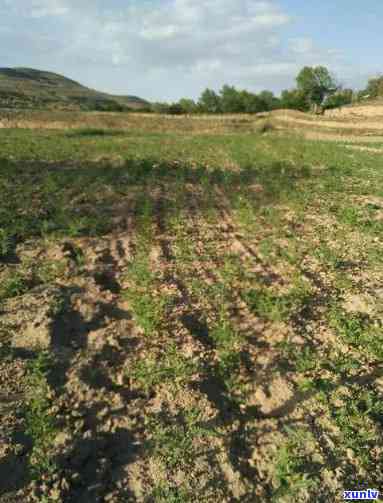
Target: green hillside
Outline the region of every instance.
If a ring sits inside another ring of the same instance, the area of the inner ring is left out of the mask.
[[[63,110],[90,110],[121,111],[131,109],[141,109],[146,107],[150,104],[139,97],[131,96],[116,96],[90,89],[70,79],[55,73],[26,68],[0,68],[0,108],[46,109]]]

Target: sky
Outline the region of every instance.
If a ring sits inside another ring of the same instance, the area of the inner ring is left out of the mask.
[[[135,95],[154,101],[175,101],[183,97],[197,98],[207,86],[218,91],[224,83],[255,92],[268,89],[278,94],[282,89],[294,87],[296,74],[305,65],[325,65],[334,73],[339,83],[356,88],[365,87],[368,78],[383,72],[381,56],[383,40],[383,0],[323,0],[319,2],[306,0],[0,0],[0,67],[28,67],[57,72],[98,90],[119,94]]]

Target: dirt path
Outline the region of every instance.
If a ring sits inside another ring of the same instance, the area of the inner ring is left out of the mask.
[[[354,122],[355,121],[336,121],[326,120],[322,118],[318,118],[315,120],[307,120],[302,118],[293,117],[288,114],[279,113],[274,115],[275,118],[284,122],[315,127],[323,127],[333,129],[342,129],[359,130],[363,129],[377,131],[383,130],[383,122],[378,122],[362,120]]]
[[[379,144],[383,143],[383,136],[376,136],[354,135],[343,135],[334,133],[330,133],[317,131],[311,131],[306,129],[299,132],[307,139],[312,140],[327,141],[331,141],[343,143],[354,143]]]

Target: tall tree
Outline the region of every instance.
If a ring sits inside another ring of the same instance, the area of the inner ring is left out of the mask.
[[[286,109],[290,109],[303,111],[307,111],[309,108],[309,104],[306,98],[306,95],[302,91],[295,89],[290,90],[283,90],[281,94],[281,108]]]
[[[242,98],[241,92],[237,90],[234,86],[224,85],[220,92],[222,113],[239,113],[245,111],[245,107]]]
[[[265,90],[258,94],[259,99],[263,102],[264,106],[264,110],[267,111],[273,110],[280,107],[280,100],[276,97],[274,96],[273,92]]]
[[[383,96],[383,75],[382,75],[375,78],[371,78],[368,82],[367,88],[366,89],[365,94],[372,98],[377,98],[375,97]]]
[[[188,113],[189,114],[197,112],[198,107],[194,100],[185,98],[182,98],[178,103],[179,107],[180,106],[184,113]]]
[[[324,108],[329,109],[334,108],[338,108],[352,103],[354,95],[353,89],[339,89],[338,91],[327,98],[324,103]]]
[[[257,113],[265,111],[265,103],[256,95],[245,90],[241,92],[241,97],[244,109],[246,113]]]
[[[199,99],[198,104],[202,112],[209,113],[221,113],[221,100],[219,95],[213,90],[207,88],[201,95]]]
[[[337,84],[327,68],[322,66],[312,67],[305,66],[300,72],[297,77],[297,82],[298,90],[302,92],[305,95],[308,102],[311,107],[316,109],[323,104],[324,101],[327,97],[336,92],[337,88]]]

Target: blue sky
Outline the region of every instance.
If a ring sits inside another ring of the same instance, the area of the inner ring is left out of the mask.
[[[359,0],[322,0],[322,2],[307,2],[300,0],[283,0],[279,3],[284,6],[291,16],[296,17],[297,22],[292,24],[292,29],[313,38],[318,45],[333,47],[343,53],[345,61],[352,65],[356,73],[363,72],[383,72],[383,64],[381,60],[383,45],[382,23],[383,17],[383,2],[379,0],[367,0],[363,3]]]
[[[381,59],[383,6],[383,0],[368,0],[364,3],[354,0],[323,0],[319,2],[299,0],[6,0],[0,0],[0,66],[21,66],[56,71],[96,89],[123,94],[135,94],[151,100],[175,100],[186,96],[196,98],[206,86],[218,89],[225,83],[255,91],[270,89],[277,93],[294,85],[295,76],[303,65],[327,65],[342,84],[362,88],[369,77],[383,71]]]

